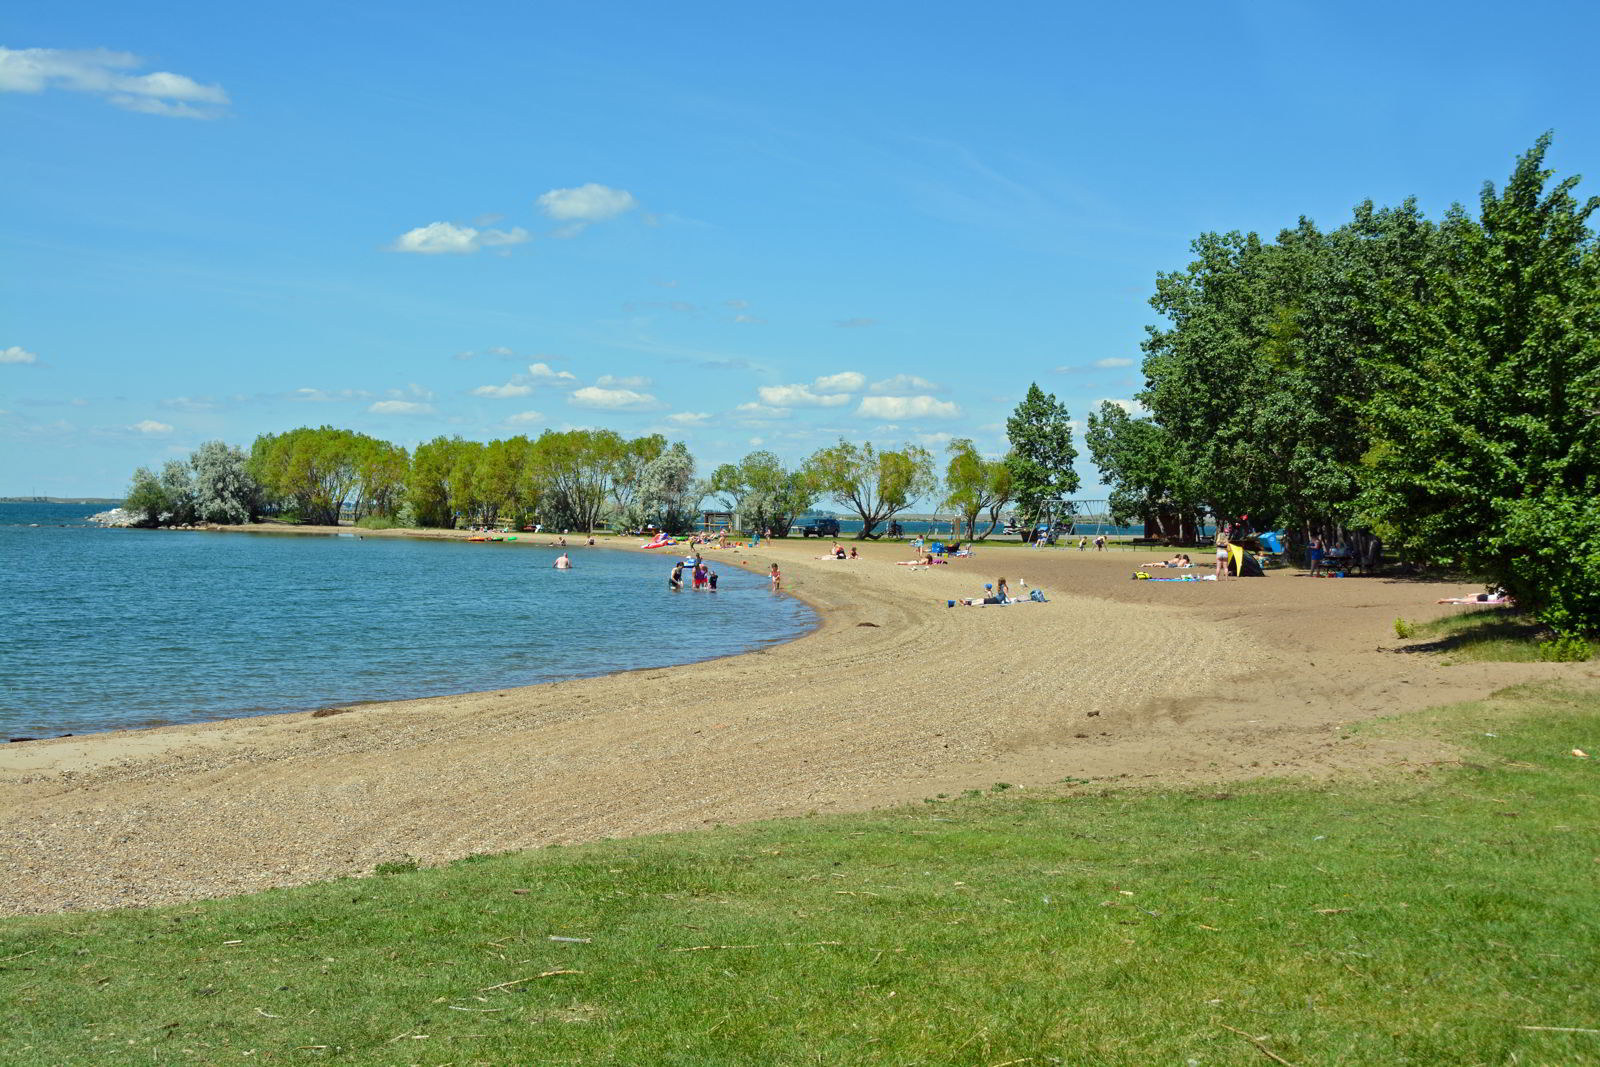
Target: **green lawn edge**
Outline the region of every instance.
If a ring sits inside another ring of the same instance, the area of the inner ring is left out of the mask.
[[[450,865],[177,907],[0,921],[0,1061],[9,1064],[279,1062],[466,1064],[1260,1064],[1265,1063],[1600,1064],[1600,857],[1598,763],[1573,751],[1600,752],[1600,695],[1541,684],[1505,690],[1489,700],[1359,725],[1362,734],[1434,734],[1462,755],[1427,768],[1323,782],[1263,781],[1180,789],[1115,789],[1093,783],[992,791],[865,814],[808,818],[466,859]]]

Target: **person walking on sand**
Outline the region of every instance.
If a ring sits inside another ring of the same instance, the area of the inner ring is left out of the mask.
[[[1216,559],[1214,577],[1219,581],[1228,577],[1227,571],[1229,554],[1228,543],[1224,541],[1218,541],[1216,547]]]
[[[1310,576],[1318,576],[1321,570],[1325,550],[1323,540],[1319,535],[1311,538],[1308,551]]]
[[[776,591],[781,589],[781,577],[778,563],[775,562],[770,565],[769,577],[771,588]]]

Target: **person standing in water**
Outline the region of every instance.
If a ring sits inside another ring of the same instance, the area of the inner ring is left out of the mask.
[[[556,558],[553,565],[555,569],[570,569],[572,565],[570,559],[567,554],[564,552]]]
[[[673,568],[669,576],[669,590],[674,591],[681,591],[683,583],[683,564],[681,560],[674,564]]]
[[[771,587],[774,591],[781,589],[781,577],[778,564],[775,562],[770,565],[769,578]]]

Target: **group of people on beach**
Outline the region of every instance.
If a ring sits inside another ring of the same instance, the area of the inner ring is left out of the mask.
[[[835,540],[827,553],[815,558],[825,560],[834,560],[855,559],[860,558],[856,546],[851,546],[847,554],[844,547]]]

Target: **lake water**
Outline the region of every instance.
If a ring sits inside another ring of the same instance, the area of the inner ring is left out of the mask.
[[[717,593],[670,592],[665,582],[672,558],[618,550],[574,548],[570,572],[551,568],[558,549],[525,544],[318,536],[100,529],[84,521],[102,506],[0,503],[0,740],[301,710],[335,704],[470,692],[714,658],[793,639],[815,627],[815,614],[798,600],[770,592],[766,577],[721,564]]]

